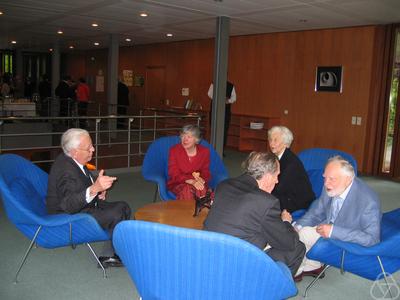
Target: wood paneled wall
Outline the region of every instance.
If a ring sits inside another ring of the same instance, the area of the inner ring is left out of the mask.
[[[296,152],[306,148],[316,147],[335,148],[351,153],[358,161],[360,171],[370,173],[372,166],[368,161],[372,159],[373,154],[369,148],[373,144],[376,133],[368,129],[377,127],[370,122],[376,122],[377,106],[372,104],[377,102],[377,93],[372,92],[377,79],[374,73],[376,66],[376,55],[381,55],[377,44],[384,32],[380,26],[358,27],[255,35],[234,37],[230,38],[228,77],[235,85],[238,100],[233,106],[233,113],[277,117],[294,132],[295,140],[292,147]],[[213,77],[214,39],[210,39],[139,46],[125,47],[120,50],[120,70],[128,69],[139,75],[145,76],[147,66],[162,66],[166,68],[165,98],[170,100],[170,105],[183,106],[184,101],[189,98],[201,103],[204,109],[208,110],[210,102],[207,96],[207,91]],[[316,66],[343,66],[343,93],[314,92]],[[138,108],[143,106],[145,99],[145,87],[133,87],[129,89],[133,95],[133,107]],[[106,59],[103,66],[97,64],[93,69],[87,61],[87,71],[91,77],[100,67],[106,73]],[[362,118],[361,126],[351,125],[351,116],[358,116]],[[181,90],[184,86],[190,89],[190,97],[181,97]],[[85,54],[86,61],[93,55],[89,52]],[[106,49],[102,55],[106,58]]]

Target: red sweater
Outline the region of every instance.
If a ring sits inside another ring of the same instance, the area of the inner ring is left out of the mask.
[[[187,155],[186,151],[180,143],[170,148],[168,166],[168,177],[169,179],[167,183],[168,190],[173,190],[176,185],[184,183],[188,179],[193,179],[192,172],[199,172],[201,177],[208,183],[211,178],[209,167],[210,163],[210,152],[208,148],[201,145],[196,145],[197,149],[197,154],[189,160],[189,156]]]
[[[89,87],[87,84],[83,83],[79,83],[77,87],[76,92],[77,100],[81,102],[88,102],[89,100]]]

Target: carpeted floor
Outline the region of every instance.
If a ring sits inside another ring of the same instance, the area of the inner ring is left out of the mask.
[[[19,284],[13,284],[13,276],[29,242],[8,220],[1,205],[0,207],[0,239],[1,243],[0,252],[0,299],[8,300],[35,299],[46,300],[55,299],[60,300],[83,299],[91,300],[114,299],[122,300],[139,298],[133,283],[124,268],[112,268],[107,270],[109,278],[103,279],[101,271],[97,267],[86,246],[79,246],[74,250],[68,247],[50,250],[39,248],[33,249],[19,277]],[[327,271],[325,278],[319,281],[309,293],[307,299],[313,300],[320,299],[332,300],[337,299],[376,299],[374,289],[380,288],[373,282],[348,273],[341,275],[338,269],[332,268]],[[117,170],[107,172],[116,174],[118,180],[109,194],[109,200],[115,200],[122,199],[128,202],[134,211],[146,203],[152,202],[155,189],[154,185],[145,181],[138,170],[121,172]],[[400,206],[400,184],[394,182],[368,177],[363,177],[371,187],[377,191],[381,198],[383,211],[391,210]],[[229,170],[230,176],[235,176],[241,174],[240,163],[247,155],[240,152],[228,151],[224,161]],[[296,286],[298,286],[299,294],[291,299],[301,299],[305,288],[312,279],[306,278]],[[400,271],[394,275],[398,288],[400,285]],[[395,296],[400,300],[400,288],[391,291],[399,291]],[[101,244],[95,244],[95,250],[101,250]]]

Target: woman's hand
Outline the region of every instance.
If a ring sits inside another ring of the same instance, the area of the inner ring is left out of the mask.
[[[189,179],[185,181],[187,183],[192,185],[198,190],[203,190],[204,188],[204,183],[203,183],[200,181],[193,179]]]
[[[200,173],[198,172],[193,172],[192,175],[196,181],[200,181],[199,182],[204,185],[205,184],[205,180],[201,177],[200,178]]]

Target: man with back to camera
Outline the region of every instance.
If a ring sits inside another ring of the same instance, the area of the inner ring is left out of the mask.
[[[324,189],[319,199],[314,202],[304,216],[294,223],[295,228],[299,231],[300,240],[306,245],[307,252],[316,243],[319,238],[328,238],[355,243],[368,247],[380,242],[380,225],[381,219],[380,202],[375,192],[360,179],[355,177],[355,173],[352,165],[346,160],[339,156],[334,156],[328,160],[324,173]],[[305,257],[295,277],[295,281],[301,281],[304,276],[311,276],[316,277],[325,270],[320,262],[308,259]],[[291,215],[285,210],[282,214],[287,218]]]
[[[70,214],[81,213],[87,213],[92,215],[103,229],[108,230],[111,235],[115,226],[121,221],[130,219],[131,211],[129,205],[124,202],[106,202],[106,192],[117,178],[104,175],[104,170],[100,170],[97,178],[92,175],[87,168],[86,165],[92,158],[94,150],[90,136],[86,130],[77,128],[71,128],[62,134],[61,145],[63,153],[59,154],[51,168],[48,180],[48,191],[46,201],[47,209],[49,214],[66,213]],[[121,261],[114,251],[111,241],[105,243],[105,256],[98,257],[104,267],[113,266],[122,266]]]
[[[216,187],[214,202],[204,223],[204,229],[236,236],[251,243],[264,251],[274,260],[284,262],[294,275],[301,263],[305,253],[305,245],[299,241],[299,237],[291,224],[291,215],[281,215],[279,200],[270,194],[278,180],[279,170],[279,160],[273,153],[252,152],[244,163],[245,173],[238,177],[225,180]]]

